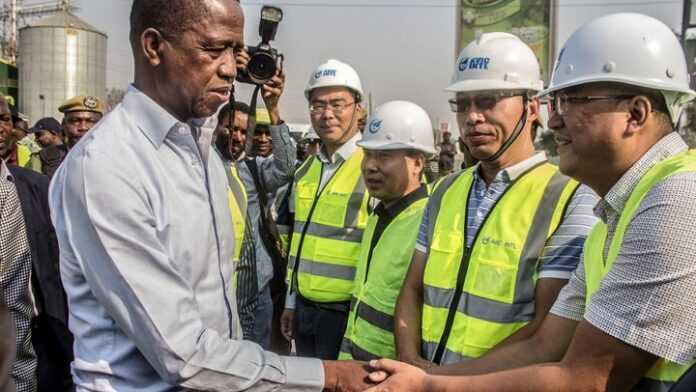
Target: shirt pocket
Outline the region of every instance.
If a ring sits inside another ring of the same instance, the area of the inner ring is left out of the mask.
[[[518,264],[497,260],[484,259],[480,258],[471,265],[471,282],[469,292],[478,296],[506,303],[512,303],[514,299],[518,268]]]
[[[321,198],[312,218],[313,221],[317,223],[337,227],[341,227],[343,226],[351,194],[336,192],[328,190],[321,195]]]

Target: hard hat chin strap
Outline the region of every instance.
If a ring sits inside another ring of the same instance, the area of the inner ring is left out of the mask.
[[[513,132],[507,140],[503,143],[498,151],[489,157],[481,159],[479,160],[485,162],[489,162],[494,161],[501,157],[512,145],[518,138],[526,125],[528,117],[528,107],[529,99],[525,94],[523,97],[523,112],[520,119],[517,124]]]

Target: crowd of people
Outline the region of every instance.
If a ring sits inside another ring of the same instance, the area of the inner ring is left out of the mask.
[[[108,111],[100,98],[77,96],[58,108],[64,119],[43,118],[29,129],[27,119],[0,97],[0,391],[396,391],[691,391],[696,387],[681,380],[696,358],[695,284],[696,222],[696,156],[676,132],[683,106],[693,98],[684,53],[672,31],[660,21],[640,14],[612,14],[595,19],[574,32],[561,49],[550,83],[545,87],[534,51],[517,36],[502,32],[483,33],[460,52],[448,88],[460,135],[455,142],[447,132],[438,146],[427,111],[410,101],[389,101],[367,114],[362,78],[352,65],[332,58],[311,71],[304,91],[312,130],[294,141],[280,109],[287,78],[282,70],[260,87],[263,110],[235,100],[233,82],[251,60],[243,42],[244,15],[237,0],[134,0],[130,22],[136,78],[121,103]],[[561,160],[558,167],[534,147],[537,131],[546,126],[553,131]],[[455,168],[456,142],[466,158],[463,169]],[[542,104],[548,105],[548,124],[542,120]]]

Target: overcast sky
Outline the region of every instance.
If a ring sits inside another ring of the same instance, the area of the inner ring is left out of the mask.
[[[274,45],[284,53],[288,82],[282,102],[283,114],[287,122],[308,122],[307,108],[303,93],[304,86],[313,68],[331,57],[350,63],[359,71],[366,92],[371,92],[374,105],[397,99],[410,100],[422,106],[429,112],[434,123],[453,120],[446,101],[450,96],[442,91],[448,83],[455,59],[455,0],[241,0],[247,18],[245,32],[247,43],[255,45],[259,40],[257,30],[261,3],[280,6],[285,14]],[[109,35],[107,87],[125,88],[132,79],[132,58],[128,41],[128,16],[132,0],[77,0],[77,15]],[[640,12],[656,17],[676,31],[681,29],[682,0],[558,0],[558,28],[555,33],[558,48],[578,26],[594,17],[615,12]],[[251,90],[243,88],[237,99],[247,100]]]

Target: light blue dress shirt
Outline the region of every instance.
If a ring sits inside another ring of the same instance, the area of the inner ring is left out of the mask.
[[[78,391],[180,391],[189,389],[212,391],[321,391],[324,379],[321,362],[314,359],[280,357],[242,339],[232,281],[233,228],[227,202],[227,178],[220,158],[211,152],[210,141],[214,127],[199,119],[183,124],[137,89],[131,86],[123,101],[86,135],[71,151],[53,178],[50,191],[50,204],[59,241],[61,275],[68,297],[70,313],[69,326],[75,336],[73,372]]]

